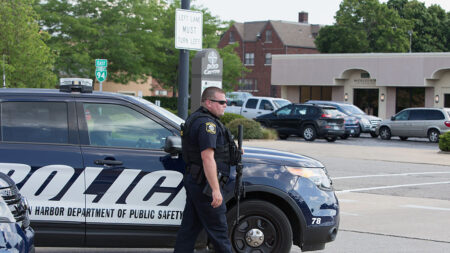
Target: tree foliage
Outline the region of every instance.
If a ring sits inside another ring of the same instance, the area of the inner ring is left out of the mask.
[[[54,57],[51,53],[45,42],[49,37],[47,33],[39,30],[39,26],[37,23],[37,16],[32,7],[33,0],[1,0],[0,4],[0,69],[3,73],[3,65],[5,69],[6,83],[7,87],[54,87],[57,83],[56,77],[52,71]],[[3,62],[3,54],[5,57],[5,62]]]
[[[381,3],[377,0],[343,0],[340,5],[335,17],[336,23],[329,27],[321,29],[316,40],[316,44],[320,52],[326,53],[371,52],[407,52],[409,49],[409,39],[408,30],[412,29],[411,21],[402,18],[394,8],[389,8],[387,4]]]
[[[108,80],[123,83],[131,81],[145,81],[150,75],[166,87],[177,87],[179,49],[175,49],[174,37],[175,31],[175,10],[181,6],[180,1],[147,0],[45,0],[34,7],[41,16],[40,24],[51,36],[48,44],[58,56],[55,66],[55,73],[60,76],[77,76],[94,78],[94,60],[98,58],[108,59]],[[216,47],[219,35],[226,24],[210,14],[207,9],[200,9],[203,13],[203,47]],[[224,78],[224,83],[231,82],[225,78],[237,78],[241,73],[235,73],[236,66],[227,64],[230,62],[235,64],[233,57],[228,50],[219,50],[222,56],[227,59],[224,63],[227,74]],[[190,51],[191,59],[195,55],[196,51]]]

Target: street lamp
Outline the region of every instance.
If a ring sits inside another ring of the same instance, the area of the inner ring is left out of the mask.
[[[412,51],[411,49],[412,41],[412,37],[413,31],[411,30],[406,31],[408,32],[410,38],[409,49],[409,53],[413,52]]]

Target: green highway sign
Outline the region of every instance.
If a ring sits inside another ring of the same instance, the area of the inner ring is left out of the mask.
[[[95,62],[95,66],[98,67],[105,67],[106,69],[107,65],[107,59],[96,59]]]
[[[107,76],[107,72],[106,68],[96,68],[96,70],[95,75],[98,81],[101,82],[105,81],[105,80]]]

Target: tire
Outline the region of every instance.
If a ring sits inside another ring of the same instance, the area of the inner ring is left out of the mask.
[[[391,132],[389,128],[384,126],[385,127],[381,127],[379,133],[381,134],[379,134],[381,139],[386,140],[390,140],[391,136]]]
[[[279,139],[284,140],[286,140],[288,137],[288,135],[282,134],[278,134]]]
[[[345,140],[346,139],[349,137],[349,134],[345,134],[341,136],[340,137],[340,138]]]
[[[356,137],[360,137],[361,132],[361,128],[359,125],[358,130],[356,130],[356,132],[351,136]]]
[[[304,127],[302,131],[303,138],[307,141],[314,141],[317,137],[317,133],[315,127],[311,125],[308,125]]]
[[[248,200],[250,201],[245,201],[240,204],[240,214],[239,225],[236,225],[236,205],[227,213],[227,217],[229,232],[229,237],[231,240],[233,251],[237,253],[248,252],[260,252],[267,253],[271,252],[282,253],[289,253],[293,242],[293,235],[290,223],[285,214],[277,207],[269,202],[257,200]],[[250,246],[248,240],[252,240],[247,236],[251,231],[263,234],[263,240],[259,241],[256,237],[253,241],[249,242],[257,245]]]
[[[408,137],[402,136],[398,137],[401,139],[399,140],[405,141],[409,138]]]
[[[374,132],[370,132],[371,137],[373,138],[377,138],[379,136]]]
[[[429,141],[433,143],[437,143],[439,142],[439,138],[440,132],[436,129],[430,129],[428,132],[428,137]]]
[[[329,142],[335,142],[337,139],[337,137],[325,137],[326,141]]]

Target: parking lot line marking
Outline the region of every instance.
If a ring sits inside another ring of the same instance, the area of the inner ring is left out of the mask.
[[[414,208],[421,209],[433,210],[444,211],[450,211],[450,208],[446,208],[434,207],[428,206],[412,205],[404,205],[400,207]]]
[[[358,216],[359,216],[359,214],[346,212],[340,212],[341,215]]]
[[[445,181],[441,182],[424,183],[416,184],[406,184],[400,185],[382,186],[378,187],[360,188],[344,190],[336,191],[334,192],[338,193],[343,193],[361,191],[366,191],[384,189],[397,188],[415,186],[436,185],[441,184],[450,184],[450,181]]]
[[[409,173],[391,174],[377,174],[369,175],[353,176],[335,177],[330,178],[333,180],[346,179],[348,179],[365,178],[374,177],[378,177],[397,176],[401,176],[418,175],[437,174],[450,174],[450,172],[419,172],[415,173]]]

